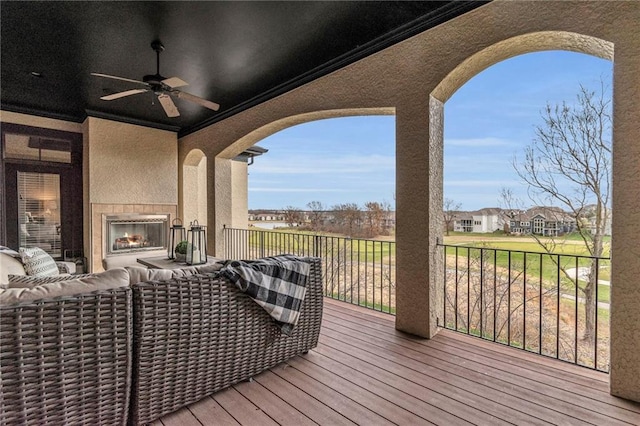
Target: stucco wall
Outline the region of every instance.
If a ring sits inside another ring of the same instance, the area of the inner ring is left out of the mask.
[[[231,161],[231,166],[232,200],[232,214],[230,226],[234,228],[244,229],[248,228],[248,163],[244,161]]]
[[[640,114],[640,13],[626,17],[623,22],[635,22],[635,37],[617,41],[615,47],[613,114],[613,179],[611,273],[611,350],[610,354],[611,366],[611,390],[613,394],[640,401],[640,245],[637,240],[640,235],[640,129],[638,122]]]
[[[88,158],[89,182],[89,203],[150,204],[177,204],[178,194],[177,133],[97,118],[88,117],[85,138]]]
[[[284,124],[288,117],[311,117],[320,111],[351,111],[361,109],[395,109],[397,117],[396,150],[398,168],[396,180],[398,249],[396,262],[398,298],[397,328],[430,337],[436,330],[435,320],[440,299],[433,287],[433,278],[441,267],[435,257],[435,242],[441,235],[441,162],[442,140],[437,127],[428,125],[442,119],[442,112],[437,110],[429,116],[430,95],[444,102],[469,78],[494,63],[518,54],[545,49],[567,49],[609,57],[615,47],[614,88],[614,211],[612,339],[612,392],[628,398],[640,399],[640,330],[640,303],[638,299],[639,256],[629,233],[640,225],[640,200],[637,189],[640,185],[639,127],[636,119],[640,116],[638,91],[640,2],[627,1],[606,2],[590,1],[536,2],[523,1],[512,2],[494,1],[473,11],[272,100],[183,138],[181,149],[202,148],[210,159],[219,156],[211,166],[209,178],[215,178],[208,197],[211,206],[215,205],[215,215],[210,215],[209,227],[218,231],[209,235],[219,238],[222,224],[229,221],[232,187],[229,167],[221,158],[231,158],[269,134],[275,123]],[[438,86],[451,74],[446,86]],[[534,37],[519,37],[536,33]],[[591,36],[600,40],[594,44]]]
[[[179,204],[181,208],[181,217],[184,225],[188,228],[189,223],[197,219],[201,225],[206,225],[207,221],[207,157],[199,150],[194,150],[188,154],[181,166],[181,179],[179,195]]]

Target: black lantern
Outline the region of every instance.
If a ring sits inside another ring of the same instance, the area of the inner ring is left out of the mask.
[[[187,247],[186,264],[192,265],[203,264],[207,262],[206,243],[206,235],[205,226],[199,225],[198,221],[194,220],[190,225],[190,228],[187,233]]]
[[[168,250],[168,259],[175,259],[175,248],[178,243],[186,239],[185,233],[185,229],[182,220],[179,218],[177,218],[172,221],[172,225],[170,228],[170,232]]]

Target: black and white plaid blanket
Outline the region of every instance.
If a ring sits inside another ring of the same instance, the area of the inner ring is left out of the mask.
[[[220,270],[221,274],[229,279],[234,283],[272,316],[284,334],[290,334],[298,321],[301,307],[306,293],[306,286],[310,271],[310,265],[298,257],[290,255],[281,255],[250,261],[232,261]]]

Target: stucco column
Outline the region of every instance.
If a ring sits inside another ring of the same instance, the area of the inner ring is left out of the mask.
[[[442,103],[434,99],[430,102],[425,98],[400,106],[396,110],[396,267],[396,302],[397,306],[396,319],[396,329],[429,338],[437,333],[438,302],[437,280],[438,272],[442,268],[437,239],[442,237],[442,163],[443,159],[442,142]],[[430,109],[436,125],[430,126]]]
[[[213,256],[220,257],[224,257],[225,253],[224,234],[224,226],[232,226],[232,169],[231,164],[232,160],[228,159],[215,158],[214,161],[208,161],[208,182],[209,182],[207,194],[208,216],[208,229],[207,240],[208,248],[213,248]]]
[[[640,129],[637,122],[640,115],[640,49],[636,39],[615,43],[613,111],[613,195],[611,297],[610,386],[612,395],[640,401],[640,308],[640,245],[638,239],[640,235]]]

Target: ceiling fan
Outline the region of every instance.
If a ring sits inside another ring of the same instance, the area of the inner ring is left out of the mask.
[[[97,73],[90,73],[94,76],[124,81],[137,84],[143,87],[128,90],[100,97],[101,100],[109,101],[137,94],[148,92],[153,92],[157,97],[167,116],[172,117],[181,116],[171,97],[172,96],[190,101],[215,111],[219,110],[219,104],[210,101],[177,89],[189,84],[179,78],[175,77],[166,78],[159,73],[160,61],[160,53],[164,50],[164,46],[159,40],[151,42],[151,46],[156,53],[157,57],[157,65],[156,74],[152,75],[145,75],[142,81],[120,77]]]

